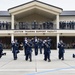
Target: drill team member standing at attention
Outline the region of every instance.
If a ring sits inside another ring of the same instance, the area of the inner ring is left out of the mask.
[[[29,38],[26,44],[26,48],[27,46],[26,51],[26,61],[27,61],[29,57],[30,59],[30,63],[32,60],[32,44],[30,39]]]
[[[63,58],[61,59],[64,60],[64,56],[65,50],[64,49],[65,45],[61,39],[59,43],[58,42],[59,54],[59,59]]]
[[[45,42],[46,44],[47,40],[44,40],[43,42],[44,54],[44,60],[46,61],[47,60],[46,51],[46,47]]]
[[[35,55],[38,55],[38,40],[36,36],[34,39],[34,49]]]
[[[51,49],[51,44],[48,40],[44,40],[43,44],[44,48],[44,60],[47,61],[47,58],[49,63],[51,61],[50,56],[51,51],[50,47]]]
[[[26,44],[27,42],[27,38],[25,36],[23,44],[24,48],[24,55],[26,55],[26,49],[27,51],[26,47],[27,48]]]
[[[39,44],[40,54],[42,54],[42,47],[43,43],[42,39],[39,39]]]
[[[12,51],[14,59],[15,60],[17,60],[17,53],[19,53],[19,45],[17,41],[18,40],[16,40],[12,42]]]

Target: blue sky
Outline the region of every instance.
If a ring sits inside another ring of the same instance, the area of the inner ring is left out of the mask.
[[[62,8],[64,10],[74,10],[75,12],[75,0],[38,0],[52,5]],[[9,9],[9,8],[22,4],[33,0],[0,0],[0,11]]]

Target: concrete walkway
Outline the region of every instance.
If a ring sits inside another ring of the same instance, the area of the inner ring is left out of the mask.
[[[7,55],[2,57],[0,60],[0,75],[57,75],[55,74],[60,75],[75,75],[75,58],[72,58],[72,55],[75,51],[73,50],[66,50],[65,53],[65,60],[63,61],[58,59],[58,52],[56,50],[52,50],[51,53],[51,62],[45,61],[43,59],[43,54],[40,54],[37,56],[34,55],[34,53],[33,51],[32,57],[33,61],[32,62],[28,61],[25,61],[25,59],[23,51],[20,51],[19,55],[18,53],[18,59],[17,60],[13,60],[12,52],[10,51],[5,50],[4,52],[8,53],[7,54]]]

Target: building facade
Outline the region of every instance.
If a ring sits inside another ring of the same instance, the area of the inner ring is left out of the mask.
[[[66,46],[66,48],[72,48],[72,44],[75,40],[75,11],[63,11],[63,9],[55,6],[51,5],[35,0],[30,2],[8,9],[8,11],[0,11],[0,41],[1,39],[4,45],[4,48],[9,48],[11,47],[11,43],[16,37],[20,43],[23,42],[24,38],[24,37],[28,37],[32,38],[32,37],[36,36],[40,38],[45,39],[48,35],[52,40],[52,48],[55,49],[57,48],[57,42],[58,44],[59,40],[63,40],[65,42]]]

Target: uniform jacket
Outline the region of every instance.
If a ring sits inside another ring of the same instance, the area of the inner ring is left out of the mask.
[[[64,47],[65,47],[64,43],[60,43],[58,44],[59,52],[60,53],[64,53],[65,52]]]

